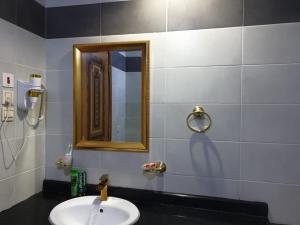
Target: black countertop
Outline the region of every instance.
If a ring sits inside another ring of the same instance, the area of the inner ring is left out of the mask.
[[[233,213],[219,212],[208,210],[177,206],[158,203],[160,204],[145,202],[147,203],[139,202],[134,202],[139,209],[141,216],[136,225],[265,225],[270,224],[262,218],[258,218],[254,216],[244,215],[238,215]],[[0,224],[7,225],[49,225],[48,218],[50,211],[59,203],[68,199],[63,196],[46,195],[42,193],[37,194],[7,210],[0,213]]]
[[[141,216],[136,225],[270,225],[266,216],[267,209],[263,203],[251,203],[234,200],[229,201],[221,199],[208,199],[201,197],[197,197],[193,198],[179,195],[165,194],[147,191],[111,187],[111,196],[119,197],[130,200],[137,206],[140,211]],[[49,225],[48,218],[50,211],[58,204],[70,198],[62,193],[49,193],[44,186],[44,192],[39,193],[5,211],[0,213],[0,225]],[[54,184],[53,186],[57,187],[57,183]],[[135,197],[131,196],[134,192]]]

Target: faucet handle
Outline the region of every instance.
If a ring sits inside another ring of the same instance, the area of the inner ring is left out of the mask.
[[[100,184],[107,184],[109,180],[109,178],[108,174],[104,174],[98,179],[100,180]]]

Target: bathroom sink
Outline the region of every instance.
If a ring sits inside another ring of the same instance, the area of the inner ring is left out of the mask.
[[[101,201],[98,196],[86,196],[84,197],[80,197],[68,200],[60,204],[53,208],[49,216],[49,222],[53,225],[131,225],[135,223],[139,218],[140,214],[138,208],[132,203],[126,200],[119,198],[113,197],[109,197],[107,201]]]

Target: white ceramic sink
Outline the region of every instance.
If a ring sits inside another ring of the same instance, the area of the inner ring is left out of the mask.
[[[52,210],[49,217],[49,222],[53,225],[131,225],[135,223],[139,218],[140,214],[138,208],[132,203],[126,200],[118,198],[113,197],[109,197],[107,201],[100,201],[99,196],[87,196],[83,197],[80,197],[68,200],[58,205],[54,208]]]

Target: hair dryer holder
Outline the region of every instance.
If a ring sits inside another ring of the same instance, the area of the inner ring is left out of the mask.
[[[42,93],[46,92],[46,88],[45,90],[42,86],[33,86],[31,83],[22,81],[21,80],[17,80],[17,105],[18,109],[25,111],[32,107],[31,106],[31,105],[28,94],[29,91],[33,91],[37,92]]]

